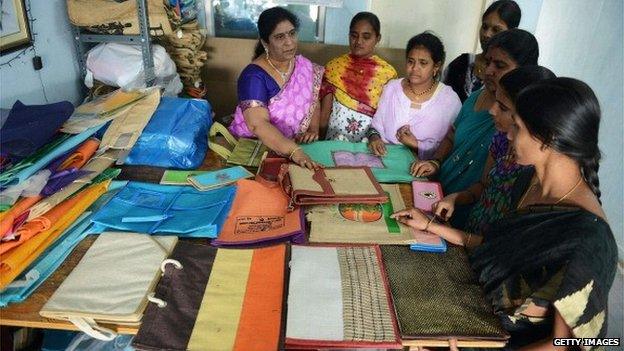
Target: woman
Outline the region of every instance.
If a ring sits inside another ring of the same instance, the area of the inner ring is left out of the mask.
[[[436,36],[429,32],[425,32],[410,38],[406,50],[406,77],[392,80],[384,87],[377,111],[374,116],[370,130],[368,131],[369,147],[375,155],[381,156],[386,154],[384,143],[403,144],[417,152],[420,159],[429,159],[433,154],[448,131],[461,107],[460,100],[450,87],[438,81],[440,71],[445,58],[445,53],[443,44]]]
[[[479,33],[479,38],[483,53],[475,55],[471,53],[465,53],[459,56],[450,63],[444,73],[443,81],[447,84],[451,86],[458,95],[462,103],[474,92],[482,87],[483,76],[486,64],[485,55],[485,48],[489,39],[498,33],[513,28],[517,28],[521,19],[521,10],[517,3],[511,0],[499,0],[492,3],[487,9],[482,17],[482,24]]]
[[[515,162],[512,149],[507,138],[507,134],[512,124],[512,116],[516,113],[515,106],[517,95],[522,89],[531,84],[546,79],[554,78],[555,76],[549,69],[539,66],[525,66],[516,69],[506,74],[500,79],[496,93],[496,101],[490,111],[497,131],[493,137],[488,156],[481,180],[474,184],[466,190],[445,196],[435,207],[435,214],[448,220],[453,214],[455,205],[466,205],[476,203],[469,213],[465,230],[471,232],[484,232],[489,224],[502,217],[511,209],[511,189],[517,177],[526,168]]]
[[[497,222],[482,236],[467,233],[439,224],[433,223],[418,210],[405,210],[392,215],[400,221],[412,227],[437,234],[454,244],[475,248],[471,256],[471,264],[503,325],[511,335],[508,345],[509,349],[553,349],[553,338],[600,338],[606,335],[606,311],[608,294],[615,275],[617,260],[617,246],[600,204],[599,182],[597,173],[600,159],[598,140],[600,109],[596,96],[585,83],[571,78],[556,78],[539,82],[522,90],[517,99],[517,112],[508,136],[515,152],[516,163],[535,167],[517,179],[513,196],[517,210]]]
[[[537,64],[539,53],[538,43],[533,35],[526,31],[518,29],[512,29],[495,35],[489,42],[486,51],[487,64],[485,72],[485,84],[484,88],[474,93],[465,101],[459,114],[453,126],[430,160],[415,162],[412,166],[412,174],[418,176],[432,176],[437,174],[445,193],[449,194],[465,190],[481,178],[494,132],[494,124],[489,112],[495,101],[495,94],[498,81],[502,75],[521,66]],[[464,206],[456,208],[452,221],[458,227],[463,228],[470,208]]]
[[[300,55],[296,55],[297,47],[297,30],[299,26],[298,18],[286,9],[275,7],[263,11],[258,20],[259,42],[256,48],[254,60],[242,72],[238,81],[238,94],[239,102],[234,115],[234,119],[229,129],[236,137],[257,137],[270,149],[288,157],[302,167],[313,168],[319,167],[297,145],[295,141],[307,143],[318,139],[319,117],[318,94],[324,69]]]
[[[327,130],[324,137],[329,140],[344,139],[353,142],[360,142],[365,136],[377,107],[383,86],[391,79],[396,77],[397,73],[392,66],[374,53],[375,46],[381,41],[380,22],[377,16],[369,12],[359,12],[352,19],[350,24],[349,39],[350,53],[335,58],[326,65],[321,94],[321,131]]]

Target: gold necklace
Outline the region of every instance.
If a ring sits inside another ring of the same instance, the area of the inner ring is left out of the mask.
[[[273,65],[267,54],[265,57],[268,63],[280,76],[283,82],[286,82],[286,80],[292,68],[292,60],[293,59],[289,60],[289,63],[287,71],[285,72],[280,71],[277,67]]]
[[[583,181],[583,177],[580,177],[577,183],[565,194],[557,200],[554,204],[555,205],[556,205],[560,203],[575,191]],[[538,183],[538,181],[534,181],[523,195],[517,207],[519,210],[522,206],[527,196],[533,189]]]
[[[436,84],[437,83],[434,79],[430,87],[423,91],[419,93],[416,93],[413,88],[412,89],[411,83],[408,79],[407,81],[406,79],[408,87],[414,96],[416,98],[417,98],[431,91],[432,89]]]

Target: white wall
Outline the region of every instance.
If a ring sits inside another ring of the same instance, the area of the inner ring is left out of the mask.
[[[10,66],[0,66],[0,107],[9,109],[18,98],[25,104],[42,104],[66,100],[76,104],[81,98],[79,75],[71,31],[67,18],[65,0],[26,0],[31,2],[31,15],[35,20],[33,27],[36,34],[34,46],[37,54],[42,57],[43,67],[40,71],[35,71],[32,62],[34,53],[31,49],[27,54],[12,62]],[[18,53],[16,52],[0,56],[0,63],[6,62]]]
[[[379,17],[381,22],[382,39],[381,46],[395,48],[404,48],[411,37],[426,30],[431,30],[440,37],[444,44],[448,63],[462,53],[474,51],[478,46],[478,39],[477,35],[484,4],[484,0],[372,0],[371,11]]]

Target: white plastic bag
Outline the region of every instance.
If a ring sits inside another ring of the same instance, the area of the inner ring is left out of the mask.
[[[141,48],[139,45],[134,45],[118,43],[102,43],[90,50],[87,56],[87,74],[85,78],[85,85],[89,88],[93,86],[93,79],[97,79],[105,84],[122,88],[124,90],[129,90],[146,87]],[[153,58],[154,62],[155,84],[164,87],[164,96],[176,96],[183,88],[175,64],[163,47],[159,45],[152,45]]]

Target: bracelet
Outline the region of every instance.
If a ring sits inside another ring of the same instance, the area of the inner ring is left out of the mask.
[[[472,233],[466,233],[467,235],[467,239],[465,245],[465,247],[468,247],[470,243],[472,235]]]
[[[428,229],[431,223],[434,221],[435,217],[436,216],[432,216],[430,220],[428,222],[424,229],[424,231],[428,231]]]
[[[292,160],[292,158],[296,151],[301,150],[299,149],[303,149],[299,146],[298,146],[294,148],[290,153],[288,158],[291,160]]]
[[[432,163],[435,167],[439,169],[440,167],[440,162],[436,159],[431,159],[433,160],[428,160],[428,162]]]

